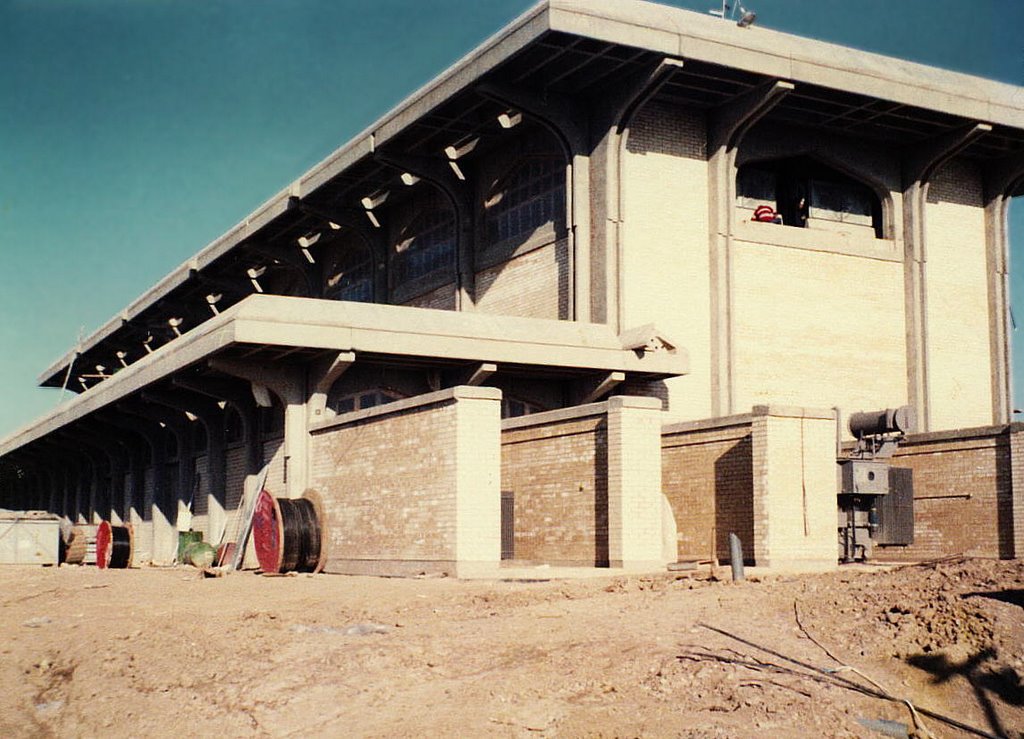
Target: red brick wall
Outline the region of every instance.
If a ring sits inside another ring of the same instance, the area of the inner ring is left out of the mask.
[[[892,461],[892,465],[913,469],[915,530],[913,546],[875,547],[875,558],[891,560],[921,560],[960,554],[991,557],[1014,557],[1013,495],[1010,445],[1010,434],[1004,426],[917,435],[910,437],[902,443]]]
[[[728,425],[712,425],[708,423],[684,423],[665,427],[662,437],[662,463],[663,491],[669,501],[676,521],[679,558],[727,559],[729,551],[728,534],[734,531],[740,538],[747,555],[753,553],[753,472],[751,423],[748,417]]]
[[[501,489],[514,495],[515,561],[585,566],[607,565],[608,555],[607,448],[607,422],[603,404],[593,406],[593,412],[583,417],[558,411],[504,422],[501,436]]]

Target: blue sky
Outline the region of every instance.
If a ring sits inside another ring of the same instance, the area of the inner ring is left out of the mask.
[[[0,0],[0,333],[0,437],[56,406],[60,391],[34,388],[39,372],[163,276],[402,99],[531,5],[521,0]],[[1017,84],[1024,84],[1024,3],[989,0],[749,0],[760,25]],[[1024,203],[1010,210],[1014,258],[1013,291],[1019,303],[1024,287]],[[703,12],[717,4],[712,0],[679,0],[667,3]],[[1024,357],[1015,361],[1017,397],[1024,391]]]

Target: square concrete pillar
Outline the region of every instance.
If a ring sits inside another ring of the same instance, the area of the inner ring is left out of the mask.
[[[501,391],[494,388],[462,386],[455,389],[456,405],[455,454],[456,575],[462,577],[494,571],[500,563],[501,550],[500,489],[501,479],[500,408]]]
[[[756,565],[794,571],[834,569],[837,565],[837,531],[836,424],[834,411],[774,406],[757,406],[752,410],[754,547],[753,556]]]
[[[661,460],[661,433],[662,417],[661,402],[658,398],[618,396],[608,399],[607,434],[608,440],[608,545],[610,566],[640,570],[661,569],[666,563],[663,553],[663,519]]]

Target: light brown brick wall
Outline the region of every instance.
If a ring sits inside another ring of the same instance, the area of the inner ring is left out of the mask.
[[[477,272],[475,285],[476,307],[480,312],[538,318],[567,319],[569,314],[569,265],[567,240],[562,239]]]
[[[906,403],[906,352],[905,348],[903,266],[898,263],[843,254],[811,251],[772,244],[737,242],[734,251],[734,294],[736,408],[772,403],[800,406],[839,407],[848,412],[880,407],[894,407]]]
[[[330,571],[412,575],[419,571],[458,573],[463,566],[498,565],[499,458],[497,445],[500,392],[491,388],[455,388],[340,416],[311,431],[311,484],[323,498],[328,534],[328,567]]]
[[[321,493],[328,519],[330,560],[369,560],[452,561],[455,555],[454,502],[455,448],[455,409],[452,402],[379,417],[315,432],[311,440],[311,485]]]
[[[902,444],[892,461],[892,465],[913,469],[915,530],[913,546],[875,547],[875,557],[879,559],[902,560],[921,560],[961,554],[994,557],[1014,556],[1013,500],[1010,435],[1001,427],[912,436]]]
[[[746,552],[753,553],[753,492],[751,423],[748,419],[728,425],[691,429],[686,425],[667,426],[662,432],[662,461],[663,491],[668,499],[676,521],[679,558],[729,558],[728,534],[733,531],[740,537]]]
[[[514,493],[515,559],[528,562],[583,565],[606,565],[608,560],[607,479],[607,423],[603,404],[596,404],[594,414],[565,420],[544,421],[524,427],[503,429],[501,436],[501,491]],[[537,414],[550,419],[552,414]]]
[[[690,371],[683,377],[666,380],[667,412],[676,420],[707,418],[711,413],[710,322],[710,301],[708,227],[708,174],[704,117],[698,113],[651,102],[638,110],[631,124],[628,142],[622,160],[622,212],[619,226],[622,245],[621,290],[623,329],[653,322],[674,341],[689,351]]]
[[[990,334],[984,212],[981,174],[976,166],[955,159],[937,172],[930,186],[925,212],[926,246],[926,266],[928,396],[932,429],[959,428],[992,423]]]

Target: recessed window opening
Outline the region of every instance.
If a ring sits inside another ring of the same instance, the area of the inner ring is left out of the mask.
[[[540,412],[544,409],[528,401],[513,397],[505,396],[501,402],[501,418],[515,418]]]
[[[331,274],[326,278],[325,297],[329,299],[358,302],[373,302],[373,270],[372,259],[368,249],[345,248],[335,263]]]
[[[566,176],[564,162],[554,157],[530,157],[499,184],[498,188],[485,202],[488,241],[493,244],[530,234],[548,223],[564,221]]]
[[[873,230],[876,238],[883,238],[881,201],[871,188],[846,175],[809,158],[798,158],[744,165],[737,175],[737,206],[752,213],[750,219],[796,227],[838,231],[864,229]]]
[[[359,410],[363,410],[385,404],[402,399],[406,396],[389,388],[376,388],[329,398],[328,406],[338,414],[350,413]]]
[[[455,244],[455,221],[454,212],[450,209],[437,209],[424,212],[417,216],[403,232],[403,239],[395,246],[396,256],[394,268],[395,283],[400,284],[427,275],[437,270],[452,268],[454,264]]]

